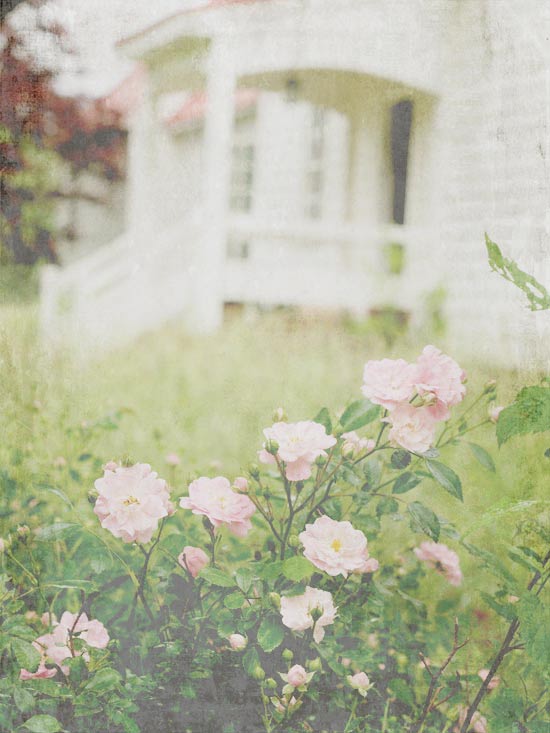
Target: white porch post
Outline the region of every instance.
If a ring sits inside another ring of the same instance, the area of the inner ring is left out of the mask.
[[[211,332],[220,327],[223,320],[223,283],[226,249],[230,175],[231,171],[234,110],[234,96],[236,84],[236,78],[231,45],[227,39],[213,39],[209,57],[206,91],[207,97],[207,109],[204,130],[202,168],[202,227],[200,249],[197,256],[193,276],[193,288],[195,295],[191,304],[192,318],[190,325],[194,331]]]

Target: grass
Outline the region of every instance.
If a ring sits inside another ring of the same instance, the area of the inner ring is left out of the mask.
[[[104,461],[127,456],[134,461],[150,462],[162,475],[169,475],[164,459],[167,453],[176,452],[183,461],[172,477],[178,496],[183,493],[189,477],[196,473],[234,476],[244,472],[262,444],[262,429],[270,424],[274,408],[283,406],[291,420],[311,419],[323,405],[335,412],[360,395],[362,366],[367,359],[396,355],[413,358],[426,342],[425,335],[411,334],[391,349],[358,328],[349,328],[343,321],[284,312],[251,317],[232,315],[221,333],[205,337],[190,336],[174,323],[98,360],[78,363],[65,353],[49,353],[38,344],[35,306],[20,304],[0,309],[0,363],[2,444],[0,450],[3,466],[11,466],[22,484],[29,471],[38,474],[53,470],[59,483],[73,495],[92,487],[93,476],[82,472],[84,485],[75,481],[62,469],[53,467],[59,455],[73,466],[83,454],[93,453]],[[547,440],[543,437],[520,439],[498,452],[493,430],[485,429],[471,438],[494,454],[498,470],[493,474],[479,465],[467,446],[447,448],[443,458],[463,477],[465,502],[462,506],[433,486],[432,506],[462,526],[474,525],[490,508],[529,499],[544,498],[549,464],[543,455]],[[493,374],[487,366],[463,363],[471,377],[468,386],[474,395],[489,376],[498,377],[498,402],[507,403],[522,384],[522,374],[512,373]],[[512,512],[499,519],[499,528],[506,537],[519,516]],[[496,528],[490,524],[480,531],[487,539]],[[427,488],[415,489],[421,495]]]

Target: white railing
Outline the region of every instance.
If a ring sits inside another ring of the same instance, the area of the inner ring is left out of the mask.
[[[107,347],[127,341],[143,332],[154,328],[185,310],[189,298],[188,285],[199,233],[198,218],[194,217],[153,234],[128,232],[113,242],[64,268],[49,266],[43,268],[41,280],[41,331],[46,340],[81,344],[85,349]]]

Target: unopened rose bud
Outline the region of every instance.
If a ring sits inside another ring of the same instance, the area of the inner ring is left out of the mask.
[[[96,501],[99,495],[97,491],[98,490],[92,489],[87,492],[87,499],[90,504],[95,504]]]
[[[277,685],[276,681],[272,678],[270,677],[265,680],[265,683],[264,683],[266,687],[272,689],[276,689]]]
[[[288,418],[283,408],[282,407],[277,407],[272,416],[273,422],[286,422]]]
[[[354,443],[347,441],[342,444],[341,451],[341,455],[345,458],[350,458],[354,456],[356,451]]]
[[[274,456],[276,455],[279,449],[279,445],[277,441],[273,439],[270,439],[266,441],[265,446],[264,446],[266,451],[270,454]]]
[[[322,671],[322,661],[320,657],[316,657],[316,658],[312,660],[308,660],[306,663],[307,668],[312,671]]]
[[[270,592],[268,597],[271,604],[276,610],[280,610],[281,606],[281,598],[279,594],[275,592]]]
[[[484,394],[490,394],[496,391],[496,385],[497,383],[495,379],[490,379],[485,385],[484,390]]]
[[[319,467],[325,465],[327,459],[323,455],[319,456],[315,459],[314,464],[315,465]]]
[[[323,609],[318,606],[316,606],[310,610],[310,615],[314,622],[315,622],[320,619],[323,615]]]
[[[245,649],[247,645],[248,641],[243,635],[236,633],[230,635],[228,640],[232,650],[237,651],[241,651]]]
[[[260,470],[258,465],[253,463],[248,466],[248,471],[250,475],[253,479],[258,480],[260,476]]]
[[[249,485],[247,479],[244,477],[236,477],[233,483],[234,488],[239,491],[243,493],[249,492]]]
[[[298,481],[295,483],[295,487],[296,493],[300,493],[303,489],[304,488],[304,484],[303,481]]]
[[[291,649],[285,648],[287,649],[284,649],[281,656],[286,661],[290,661],[292,660],[294,655]]]
[[[259,681],[263,680],[265,677],[265,672],[262,668],[262,667],[258,665],[254,669],[251,676],[255,679]]]
[[[21,525],[17,527],[16,531],[19,538],[23,539],[23,540],[27,538],[30,533],[30,528],[26,525]]]
[[[490,419],[493,423],[497,423],[500,413],[503,411],[504,407],[502,406],[498,406],[494,405],[496,406],[491,406],[488,410],[488,414]]]
[[[294,548],[299,546],[300,544],[299,536],[295,534],[292,534],[288,539],[288,546]]]
[[[170,466],[175,467],[180,465],[181,464],[181,460],[179,456],[175,453],[170,453],[165,456],[165,462]]]

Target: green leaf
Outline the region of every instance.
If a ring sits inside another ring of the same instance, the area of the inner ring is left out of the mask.
[[[381,498],[377,505],[376,512],[378,517],[388,514],[392,514],[397,512],[399,507],[397,502],[393,499],[388,496]]]
[[[250,568],[244,567],[237,570],[235,574],[235,580],[237,585],[244,593],[248,593],[253,581],[254,577],[254,573]]]
[[[62,500],[67,505],[72,508],[73,504],[67,495],[61,490],[56,488],[48,487],[43,487],[47,492],[52,494],[56,496]]]
[[[68,534],[79,527],[80,525],[73,523],[66,523],[60,522],[45,527],[36,532],[35,536],[38,541],[46,541],[57,540]]]
[[[439,541],[440,529],[440,524],[438,518],[434,512],[420,502],[413,502],[408,505],[408,511],[411,518],[410,525],[412,530],[416,532],[423,532],[429,536],[435,542]]]
[[[392,492],[394,494],[402,494],[407,492],[413,489],[421,482],[422,478],[410,472],[406,472],[397,478],[393,485]]]
[[[533,311],[545,310],[550,309],[550,294],[544,286],[540,283],[531,275],[520,269],[516,262],[503,256],[502,252],[496,243],[491,240],[487,234],[485,234],[485,239],[488,256],[489,264],[492,270],[497,273],[520,289],[526,295],[528,302],[528,307]]]
[[[20,667],[32,672],[37,670],[40,660],[40,654],[31,643],[17,638],[11,638],[11,645],[12,651]]]
[[[62,730],[58,720],[49,715],[35,715],[26,721],[23,725],[33,733],[57,733]]]
[[[330,414],[327,408],[323,407],[317,414],[313,419],[314,422],[319,423],[324,426],[327,434],[330,434],[332,431],[332,422]]]
[[[461,501],[463,501],[462,487],[460,479],[456,473],[451,468],[440,462],[433,460],[426,460],[426,464],[430,472],[435,480],[450,494]]]
[[[368,489],[374,489],[379,485],[382,475],[382,467],[379,461],[373,457],[366,461],[363,466],[363,471],[365,478],[365,483],[363,488]]]
[[[274,650],[282,643],[284,636],[284,632],[279,619],[271,618],[264,618],[259,627],[257,637],[258,642],[264,652],[268,653]]]
[[[474,456],[481,465],[488,470],[494,472],[496,471],[495,464],[492,457],[485,449],[478,445],[474,443],[468,443],[469,446]]]
[[[100,693],[116,688],[120,683],[122,678],[119,672],[111,668],[102,668],[88,681],[85,687],[88,691],[92,691]]]
[[[356,430],[374,421],[380,415],[380,406],[376,405],[365,399],[353,402],[346,408],[340,419],[340,424],[345,432]]]
[[[267,581],[275,581],[281,576],[283,563],[282,561],[277,560],[269,563],[261,568],[258,572],[261,578]]]
[[[415,703],[414,695],[410,684],[408,684],[405,680],[398,678],[394,678],[389,685],[390,690],[394,693],[398,700],[407,705],[413,707]]]
[[[282,571],[284,576],[288,579],[297,582],[310,577],[316,569],[313,566],[305,557],[300,556],[296,556],[288,559],[283,562]]]
[[[243,668],[248,675],[252,676],[257,667],[260,666],[260,662],[258,653],[255,647],[250,647],[243,656],[242,660],[242,664]]]
[[[234,587],[236,584],[233,578],[225,572],[213,567],[204,567],[201,571],[198,577],[202,578],[208,583],[212,585],[227,588]]]
[[[507,407],[500,413],[496,426],[496,432],[499,445],[502,445],[513,436],[546,431],[550,430],[550,387],[531,386],[521,390],[512,404]]]
[[[547,631],[550,627],[550,607],[538,597],[531,594],[526,594],[517,605],[518,615],[520,620],[522,641],[525,641],[525,649],[534,664],[542,671],[550,670],[550,635]]]
[[[14,701],[16,706],[21,712],[26,713],[31,711],[35,704],[35,701],[33,696],[28,690],[21,687],[15,687],[13,693]]]
[[[510,604],[506,605],[502,604],[497,601],[489,594],[482,591],[481,590],[480,594],[483,599],[487,604],[491,608],[499,615],[509,621],[513,620],[516,616],[515,610],[513,608]]]
[[[245,599],[241,591],[238,591],[231,593],[224,598],[224,604],[227,608],[235,610],[241,608],[245,600]]]

